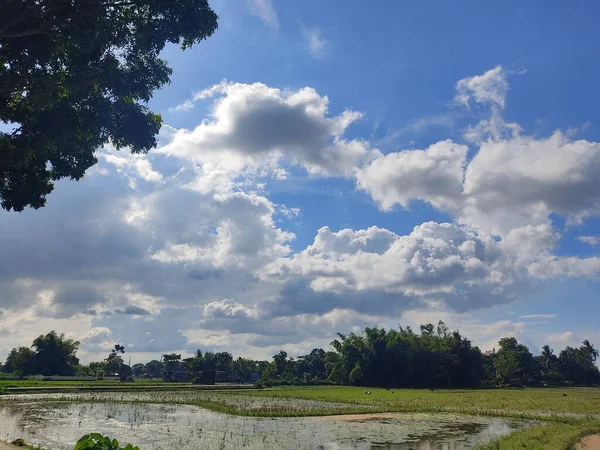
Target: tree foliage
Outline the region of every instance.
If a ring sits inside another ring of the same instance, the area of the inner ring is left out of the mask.
[[[457,330],[451,332],[442,321],[436,325],[430,324],[421,326],[418,333],[408,327],[388,330],[376,327],[366,328],[363,333],[338,334],[332,342],[330,351],[315,347],[310,353],[293,358],[284,349],[275,354],[269,362],[240,357],[235,358],[228,352],[197,351],[188,359],[177,353],[163,354],[162,361],[152,360],[145,364],[138,363],[131,368],[123,363],[124,346],[116,344],[106,360],[83,366],[79,365],[75,354],[78,343],[51,332],[37,338],[31,348],[24,347],[14,348],[7,357],[4,367],[6,372],[22,375],[43,374],[58,370],[65,374],[74,371],[79,375],[94,376],[100,373],[119,374],[123,381],[131,380],[131,375],[141,378],[181,379],[173,374],[187,374],[187,380],[203,379],[200,374],[210,372],[218,381],[241,382],[260,382],[265,385],[297,384],[314,385],[327,383],[387,387],[440,388],[465,388],[486,385],[490,386],[557,385],[594,385],[600,383],[600,373],[596,364],[599,351],[587,340],[579,348],[567,347],[557,355],[546,344],[539,355],[534,356],[528,348],[513,337],[500,338],[497,349],[483,353]],[[43,352],[56,358],[49,367]]]
[[[36,373],[43,375],[74,375],[75,371],[75,367],[79,364],[79,359],[75,356],[79,346],[79,342],[65,338],[64,334],[59,335],[53,330],[45,335],[41,335],[33,341],[32,346],[35,350],[34,364]]]
[[[172,70],[158,55],[167,43],[180,44],[184,50],[212,35],[217,27],[217,16],[205,0],[4,0],[0,5],[0,121],[13,125],[14,131],[0,133],[0,201],[3,208],[19,211],[28,206],[38,208],[45,205],[46,197],[53,189],[53,182],[63,178],[80,179],[88,168],[97,162],[94,152],[99,147],[110,142],[117,148],[129,147],[133,153],[145,152],[156,145],[156,136],[162,124],[160,115],[151,112],[146,105],[155,90],[168,83]]]

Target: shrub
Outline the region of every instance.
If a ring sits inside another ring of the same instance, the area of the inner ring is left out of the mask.
[[[92,433],[86,435],[79,439],[74,448],[74,450],[140,450],[139,447],[128,444],[124,447],[119,447],[119,442],[115,439],[111,439],[107,436],[97,433]]]

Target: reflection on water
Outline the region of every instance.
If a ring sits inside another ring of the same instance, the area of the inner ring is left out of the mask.
[[[89,432],[100,432],[116,438],[123,443],[133,443],[143,450],[190,449],[337,449],[443,450],[466,449],[527,426],[526,422],[508,419],[475,417],[446,414],[386,414],[379,417],[365,416],[338,418],[256,418],[232,416],[213,412],[192,406],[108,403],[76,403],[33,402],[27,403],[0,404],[0,439],[11,440],[22,437],[28,442],[54,450],[71,449],[78,438]]]

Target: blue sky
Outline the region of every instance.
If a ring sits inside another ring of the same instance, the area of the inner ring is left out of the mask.
[[[2,255],[8,269],[0,279],[5,299],[0,309],[1,354],[33,338],[41,330],[55,328],[81,340],[83,359],[91,360],[120,341],[140,362],[164,351],[190,352],[199,347],[267,358],[283,347],[294,356],[328,344],[335,333],[372,326],[412,325],[442,319],[488,350],[502,336],[515,335],[537,352],[545,342],[558,350],[586,339],[599,344],[597,278],[600,271],[600,122],[597,54],[600,46],[597,2],[460,2],[415,2],[212,0],[221,22],[215,36],[187,51],[169,45],[163,53],[174,71],[171,84],[156,93],[149,105],[165,119],[158,149],[143,157],[108,148],[98,150],[99,162],[81,182],[59,182],[43,210],[0,214]]]

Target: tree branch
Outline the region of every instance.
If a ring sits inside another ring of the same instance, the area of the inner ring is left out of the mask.
[[[7,39],[13,39],[30,36],[44,34],[48,35],[51,34],[44,30],[38,29],[34,29],[36,30],[28,30],[20,32],[11,33],[5,34],[0,35],[0,41]]]

